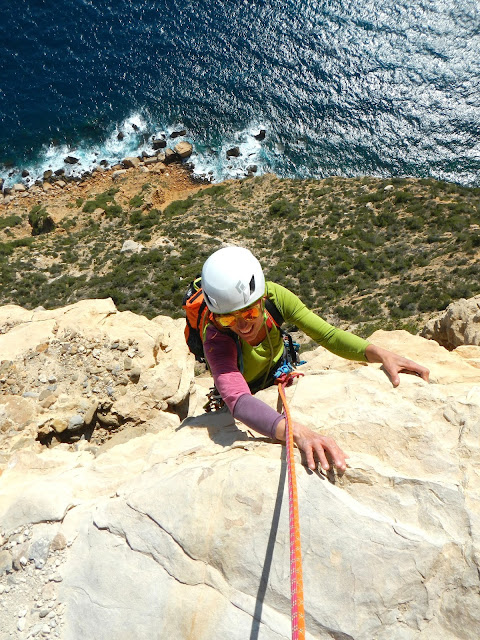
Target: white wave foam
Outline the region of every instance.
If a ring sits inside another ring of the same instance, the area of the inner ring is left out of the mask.
[[[267,130],[264,126],[251,125],[247,128],[238,132],[230,138],[224,140],[216,147],[204,145],[194,145],[196,151],[192,155],[191,160],[194,165],[194,175],[198,177],[206,177],[213,182],[217,182],[227,179],[242,178],[248,175],[250,169],[256,166],[255,175],[260,175],[271,169],[271,160],[268,156],[268,152],[264,144],[255,137],[262,129]],[[238,147],[239,153],[238,157],[226,155],[228,150]]]
[[[181,140],[190,141],[194,149],[190,161],[194,166],[194,176],[208,178],[212,183],[231,178],[244,178],[252,168],[256,167],[255,175],[260,175],[273,168],[276,151],[269,152],[264,143],[255,137],[263,129],[268,127],[256,123],[214,144],[194,140],[190,135],[180,136],[171,139],[171,134],[187,128],[180,122],[165,127],[151,121],[149,117],[139,112],[134,112],[110,130],[103,141],[95,145],[79,145],[73,148],[66,145],[46,145],[41,148],[37,161],[13,170],[9,174],[4,176],[6,188],[19,181],[31,186],[36,180],[42,180],[45,171],[57,171],[63,169],[66,176],[79,177],[99,166],[101,161],[105,161],[111,166],[117,164],[126,157],[141,155],[143,151],[150,155],[155,152],[153,148],[153,138],[164,138],[171,148]],[[227,150],[237,146],[239,150],[239,157],[227,157]],[[72,156],[79,161],[71,165],[64,162],[68,156]],[[30,174],[23,179],[21,173],[24,168]]]

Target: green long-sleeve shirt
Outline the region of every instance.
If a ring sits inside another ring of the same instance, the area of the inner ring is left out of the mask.
[[[350,360],[366,361],[365,350],[369,343],[365,340],[351,333],[336,328],[325,321],[307,308],[296,295],[284,287],[267,280],[266,285],[266,295],[275,305],[282,315],[286,323],[294,324],[313,340],[335,354]],[[241,340],[241,345],[243,360],[243,375],[248,383],[255,381],[265,375],[276,361],[280,358],[283,352],[283,340],[279,329],[274,325],[265,339],[258,346],[253,346]]]

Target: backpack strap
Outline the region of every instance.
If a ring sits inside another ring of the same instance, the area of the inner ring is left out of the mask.
[[[267,297],[265,300],[265,307],[267,311],[270,315],[277,326],[280,327],[284,322],[283,316],[275,304]]]

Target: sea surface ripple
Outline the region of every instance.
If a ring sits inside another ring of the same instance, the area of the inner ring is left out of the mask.
[[[135,0],[74,0],[14,2],[1,0],[0,42],[2,67],[0,78],[0,176],[18,182],[20,169],[28,169],[30,182],[48,168],[64,167],[63,157],[72,153],[81,160],[79,165],[65,168],[72,173],[92,168],[102,158],[114,163],[126,155],[151,150],[151,135],[187,128],[186,139],[193,143],[195,171],[216,180],[244,175],[249,165],[256,164],[259,172],[273,171],[282,176],[323,177],[330,175],[430,176],[466,184],[480,185],[480,6],[477,0],[235,0]],[[241,147],[241,157],[227,160],[225,151],[235,144]],[[267,136],[261,143],[252,135],[265,128]],[[119,130],[126,134],[118,141]]]

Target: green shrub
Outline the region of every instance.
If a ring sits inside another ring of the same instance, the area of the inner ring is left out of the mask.
[[[227,186],[225,185],[216,185],[205,189],[201,191],[201,197],[205,196],[207,195],[212,197],[225,194],[227,190]]]
[[[22,222],[22,218],[16,215],[8,215],[10,216],[0,217],[0,230],[5,228],[8,227],[14,227],[20,225]]]
[[[105,211],[110,203],[115,202],[114,196],[118,192],[118,188],[113,187],[98,195],[92,200],[88,200],[84,205],[82,210],[86,213],[93,213],[95,209],[100,208]]]
[[[144,203],[144,199],[142,195],[138,194],[136,195],[130,199],[129,204],[130,208],[135,208],[133,209],[140,208]]]
[[[294,218],[298,216],[299,210],[298,204],[290,201],[285,198],[281,198],[276,200],[270,205],[269,210],[269,214],[276,217],[289,218]]]
[[[175,201],[171,203],[165,208],[164,213],[166,217],[172,217],[185,214],[194,204],[192,197],[189,197],[185,200],[181,200]]]
[[[358,317],[358,313],[356,309],[351,306],[347,306],[337,305],[334,310],[341,319],[346,320],[356,320]]]
[[[53,220],[46,210],[40,205],[35,205],[30,211],[28,217],[28,221],[32,229],[32,236],[36,236],[42,234],[50,232],[55,228],[55,224]]]

